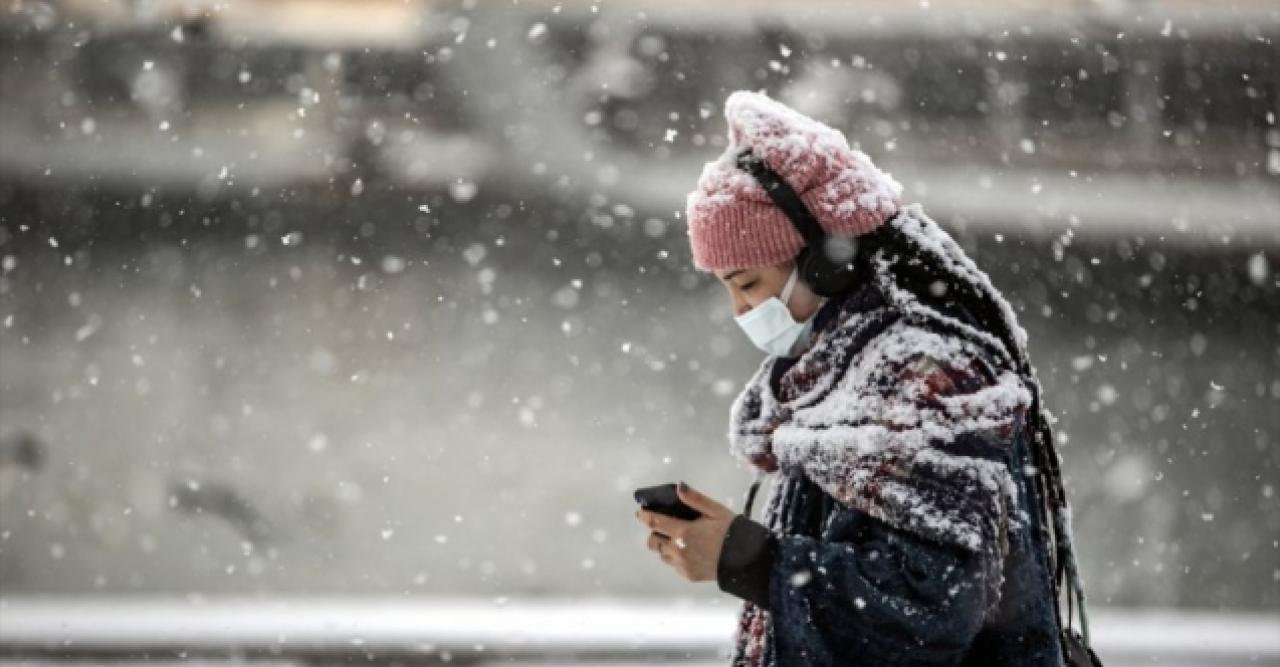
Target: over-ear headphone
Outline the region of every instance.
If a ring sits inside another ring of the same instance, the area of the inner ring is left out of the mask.
[[[855,266],[854,259],[857,249],[857,241],[852,237],[829,237],[793,188],[747,147],[737,157],[737,166],[755,177],[775,204],[786,216],[804,239],[805,245],[796,258],[800,277],[816,295],[830,297],[846,291],[855,281]]]

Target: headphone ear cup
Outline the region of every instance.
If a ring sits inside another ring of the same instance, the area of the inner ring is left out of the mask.
[[[806,246],[797,259],[799,266],[799,275],[811,291],[821,296],[825,296],[824,292],[827,279],[822,262],[823,258],[814,253],[810,247]]]
[[[815,252],[810,248],[806,246],[798,258],[800,276],[814,293],[826,297],[831,297],[844,291],[850,286],[853,275],[851,270],[844,264],[837,264],[833,262],[821,251]]]

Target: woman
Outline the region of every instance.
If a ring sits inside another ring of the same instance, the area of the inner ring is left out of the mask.
[[[1065,577],[1084,611],[1070,543],[1069,517],[1038,385],[1026,357],[1025,334],[1007,303],[957,245],[916,204],[902,205],[902,186],[847,144],[844,135],[759,93],[737,91],[725,103],[730,142],[722,158],[706,164],[686,209],[695,268],[714,274],[727,290],[738,323],[767,357],[731,406],[730,451],[761,475],[775,472],[762,524],[749,519],[750,507],[741,515],[682,483],[678,495],[704,516],[690,522],[643,510],[636,514],[649,530],[648,547],[690,581],[711,581],[743,600],[732,659],[734,665],[1059,665],[1074,643],[1061,641],[1058,592]]]

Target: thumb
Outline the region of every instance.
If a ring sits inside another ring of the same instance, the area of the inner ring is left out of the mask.
[[[716,516],[720,514],[721,504],[701,492],[694,489],[681,481],[676,485],[677,495],[684,503],[706,516]]]

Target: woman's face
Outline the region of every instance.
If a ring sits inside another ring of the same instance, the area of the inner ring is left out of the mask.
[[[740,316],[771,297],[781,297],[781,293],[794,265],[793,259],[776,265],[724,271],[716,271],[715,274],[727,290],[735,317]],[[787,307],[795,321],[802,321],[812,316],[820,305],[820,297],[813,293],[803,281],[798,280],[792,291]]]

